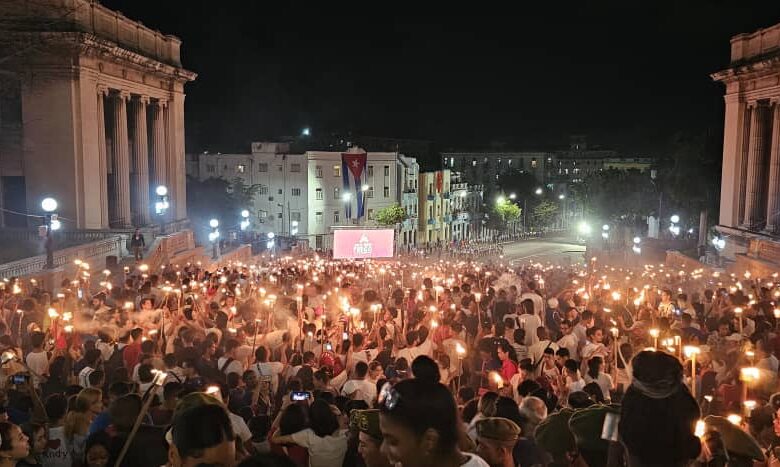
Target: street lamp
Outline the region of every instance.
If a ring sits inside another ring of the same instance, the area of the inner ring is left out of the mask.
[[[299,223],[298,221],[292,221],[291,224],[292,228],[290,233],[293,236],[297,235],[298,231],[298,227]]]
[[[680,216],[675,214],[670,217],[671,222],[674,223],[679,223],[680,221]]]
[[[503,204],[506,200],[504,197],[505,196],[498,196],[496,200],[496,204],[499,205]]]
[[[301,135],[304,136],[310,136],[311,132],[310,128],[308,127],[304,127],[301,132]]]
[[[633,244],[632,248],[633,252],[637,254],[641,254],[641,249],[640,245],[641,239],[637,236],[633,238]]]
[[[537,195],[542,195],[543,193],[543,189],[540,187],[536,189],[534,193]]]
[[[363,212],[366,213],[366,221],[367,219],[367,193],[370,187],[366,184],[361,185],[361,190],[363,205]]]
[[[241,214],[242,220],[240,224],[240,228],[243,232],[244,231],[250,226],[249,215],[249,211],[245,209],[243,210],[242,210],[240,214]]]
[[[268,232],[267,236],[268,240],[266,245],[268,250],[270,250],[272,255],[273,255],[273,253],[272,248],[273,250],[275,243],[275,239],[274,241],[275,234],[272,232]]]
[[[564,201],[565,197],[566,198],[564,194],[559,194],[558,198],[561,202],[561,230],[565,229],[566,211],[566,205]]]
[[[45,213],[46,231],[45,243],[46,251],[46,269],[54,269],[54,249],[52,231],[59,229],[60,224],[57,217],[57,214],[53,212],[57,209],[58,205],[57,201],[54,198],[49,197],[42,199],[41,206]]]
[[[515,193],[511,193],[509,196],[510,201],[511,200],[515,200],[516,199],[516,195]]]
[[[219,224],[219,220],[212,218],[209,222],[210,227],[212,228],[212,232],[209,233],[209,239],[212,243],[212,258],[216,260],[219,256],[219,246],[218,239],[220,235],[218,228]]]
[[[169,207],[168,196],[168,191],[167,187],[163,185],[156,186],[155,192],[158,198],[158,199],[155,203],[155,213],[160,216],[165,215]]]

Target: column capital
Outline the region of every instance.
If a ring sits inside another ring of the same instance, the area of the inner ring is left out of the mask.
[[[754,109],[758,107],[758,102],[757,100],[747,101],[747,107],[750,109]]]
[[[137,100],[141,103],[147,105],[150,103],[150,97],[147,95],[140,95],[136,96]]]
[[[156,102],[158,107],[163,108],[167,107],[168,103],[168,100],[165,98],[158,98]]]
[[[97,86],[97,94],[104,96],[108,96],[109,92],[109,88],[105,85],[99,84]]]
[[[127,91],[121,90],[116,93],[117,97],[124,101],[128,101],[131,97],[130,93]]]

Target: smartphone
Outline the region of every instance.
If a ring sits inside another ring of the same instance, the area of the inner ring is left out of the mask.
[[[345,340],[349,340],[349,334],[347,332],[343,332],[342,335],[342,340],[347,341]]]
[[[304,391],[292,391],[290,397],[292,401],[305,401],[311,399],[312,394],[310,393],[312,392]]]
[[[12,375],[10,380],[12,385],[19,385],[26,384],[30,381],[30,377],[29,375],[21,374],[14,374],[16,375]]]

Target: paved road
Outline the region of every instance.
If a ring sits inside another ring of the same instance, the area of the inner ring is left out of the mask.
[[[585,246],[581,244],[570,243],[565,240],[560,241],[543,239],[544,240],[532,240],[509,243],[503,245],[504,253],[504,259],[509,261],[513,264],[520,264],[530,262],[528,261],[566,265],[581,262],[584,258]]]

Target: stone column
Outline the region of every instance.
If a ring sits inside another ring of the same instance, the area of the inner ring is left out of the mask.
[[[150,223],[149,163],[148,144],[147,123],[146,110],[149,100],[148,96],[138,96],[132,100],[133,118],[133,157],[134,166],[133,185],[133,191],[134,211],[136,214],[135,222],[137,226],[144,226]]]
[[[152,146],[151,150],[152,162],[152,172],[151,174],[152,186],[155,190],[158,185],[164,185],[170,190],[166,175],[166,167],[167,163],[166,159],[167,149],[165,121],[165,107],[168,101],[160,99],[152,104]]]
[[[762,185],[762,175],[761,171],[765,154],[765,145],[763,144],[765,137],[765,123],[766,107],[755,104],[751,117],[751,122],[746,184],[745,208],[743,222],[743,227],[749,230],[755,229],[757,224],[760,220],[760,212]]]
[[[765,230],[769,233],[777,232],[780,225],[778,222],[778,216],[780,216],[780,100],[773,102],[772,113],[772,133],[770,151],[769,180],[767,200],[767,222]]]
[[[113,167],[114,185],[112,196],[114,207],[114,218],[111,225],[121,228],[131,228],[131,215],[129,161],[128,128],[127,123],[127,102],[130,96],[128,92],[122,91],[113,96],[112,103],[113,118],[112,139],[113,153],[115,158]]]
[[[108,173],[108,166],[106,140],[105,115],[105,98],[108,94],[108,88],[104,86],[98,86],[97,91],[97,106],[98,150],[98,160],[100,172],[98,179],[98,183],[100,183],[100,191],[101,221],[103,228],[108,228],[110,223],[108,205],[107,179]]]

